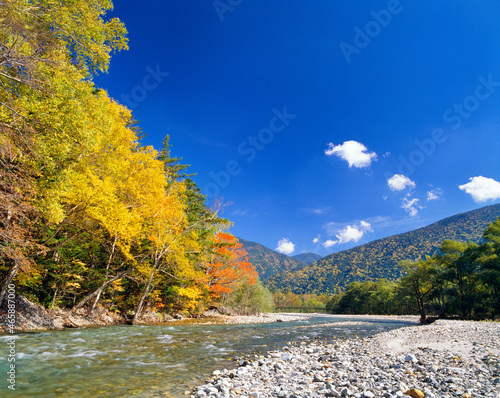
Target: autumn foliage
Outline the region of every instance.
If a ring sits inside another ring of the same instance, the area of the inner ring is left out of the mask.
[[[246,251],[242,248],[242,244],[237,242],[235,237],[229,233],[218,232],[213,239],[213,254],[210,262],[206,264],[205,272],[206,272],[210,296],[213,299],[220,297],[222,293],[230,293],[237,283],[243,282],[251,286],[254,285],[258,275],[253,265],[249,262]]]
[[[161,149],[141,145],[142,132],[130,111],[94,85],[93,74],[107,71],[111,53],[127,48],[126,29],[116,17],[106,20],[105,13],[112,8],[111,0],[78,1],[69,7],[64,2],[12,0],[0,4],[0,304],[10,283],[15,283],[18,292],[48,307],[87,308],[90,312],[99,304],[138,320],[144,309],[175,312],[200,313],[222,294],[229,294],[237,284],[254,285],[258,276],[234,236],[224,232],[230,223],[219,216],[219,208],[207,206],[204,195],[184,171],[187,166],[179,164],[180,158],[171,158],[168,134]]]

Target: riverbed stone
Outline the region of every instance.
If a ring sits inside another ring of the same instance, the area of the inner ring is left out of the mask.
[[[405,362],[411,362],[416,363],[418,361],[416,357],[417,356],[411,355],[413,354],[409,354],[405,356]]]
[[[232,372],[217,373],[218,380],[212,381],[212,391],[208,387],[197,390],[200,397],[251,397],[259,398],[274,397],[323,397],[386,398],[405,397],[445,398],[500,397],[500,344],[498,337],[500,333],[500,324],[484,322],[438,321],[430,325],[397,329],[364,339],[356,338],[336,341],[330,344],[315,340],[288,345],[281,351],[274,351],[264,356],[251,359],[239,358],[241,364],[246,360],[248,364],[239,368],[231,379]]]
[[[425,395],[421,390],[414,388],[413,388],[409,390],[404,394],[414,398],[421,398],[425,397]]]

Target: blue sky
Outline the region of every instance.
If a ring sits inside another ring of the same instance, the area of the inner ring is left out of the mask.
[[[96,83],[131,109],[147,134],[143,144],[160,148],[163,137],[169,133],[175,156],[181,156],[210,200],[221,198],[226,205],[223,215],[235,223],[231,233],[292,255],[310,251],[325,255],[394,234],[409,231],[443,218],[500,201],[500,3],[492,0],[452,2],[441,0],[431,2],[403,0],[378,1],[324,0],[167,0],[142,2],[119,0],[112,14],[127,24],[131,50],[114,55],[108,75],[97,76]]]

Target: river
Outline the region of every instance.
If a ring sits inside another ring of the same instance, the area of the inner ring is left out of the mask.
[[[270,350],[281,348],[288,343],[319,339],[330,340],[355,336],[364,337],[380,332],[409,325],[403,322],[358,319],[363,323],[353,322],[352,318],[343,319],[326,315],[314,315],[310,318],[292,322],[248,325],[178,325],[112,326],[16,334],[15,339],[16,391],[8,391],[6,373],[9,369],[8,358],[12,336],[4,335],[0,337],[0,373],[5,376],[0,378],[0,397],[9,396],[36,398],[69,397],[87,398],[102,397],[182,397],[195,386],[201,384],[216,369],[235,368],[234,357],[252,354],[263,354]]]

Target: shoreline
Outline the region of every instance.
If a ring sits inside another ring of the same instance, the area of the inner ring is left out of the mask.
[[[97,307],[90,316],[85,308],[74,311],[57,308],[50,311],[43,307],[30,301],[22,296],[16,296],[15,305],[15,332],[40,332],[50,330],[60,330],[89,327],[119,325],[129,324],[126,318],[103,307]],[[250,316],[236,315],[224,315],[214,311],[207,311],[199,318],[184,318],[176,319],[170,316],[151,312],[147,312],[141,315],[138,325],[182,325],[186,324],[193,325],[232,324],[250,324],[280,322],[288,322],[307,318],[307,314],[298,314],[268,313]],[[0,335],[9,333],[8,311],[5,303],[0,309]]]
[[[500,397],[500,322],[439,320],[430,325],[412,325],[377,334],[363,339],[351,338],[328,344],[320,341],[308,343],[290,344],[280,351],[271,351],[265,356],[252,356],[239,361],[239,368],[230,371],[226,370],[216,371],[207,384],[193,388],[191,398],[250,397],[257,398],[272,397],[287,398],[316,397],[395,398],[404,396],[438,398]],[[368,316],[356,315],[351,318],[360,320]],[[402,317],[383,317],[383,319],[395,320]]]
[[[219,315],[221,314],[213,315],[206,319],[210,319],[215,322],[212,324],[254,324],[278,322],[288,322],[307,319],[313,317],[319,316],[331,318],[345,319],[357,321],[363,320],[368,321],[408,322],[410,324],[420,324],[419,320],[419,316],[413,315],[351,315],[335,314],[313,313],[266,313],[259,315]]]
[[[16,296],[16,332],[33,332],[51,330],[61,330],[74,328],[119,325],[127,324],[127,318],[98,306],[90,316],[85,308],[73,311],[57,308],[50,311],[39,305],[32,302],[21,296]],[[169,316],[151,312],[143,314],[138,324],[143,325],[199,325],[230,324],[254,324],[280,322],[288,322],[306,319],[313,316],[320,316],[358,320],[362,318],[370,320],[382,320],[414,323],[418,323],[418,316],[352,315],[321,314],[315,313],[265,313],[257,315],[224,315],[212,310],[206,312],[199,318],[187,318],[175,319]],[[7,309],[5,304],[0,310],[0,333],[8,333]]]

